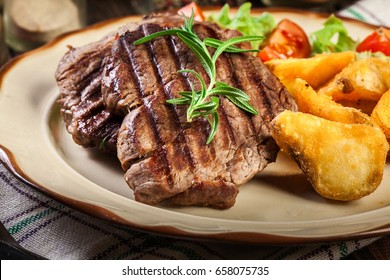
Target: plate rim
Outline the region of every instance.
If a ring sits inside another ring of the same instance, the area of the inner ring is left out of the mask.
[[[196,233],[183,230],[173,226],[166,225],[162,226],[156,225],[151,226],[134,223],[105,208],[85,202],[70,198],[51,190],[35,181],[32,177],[25,173],[21,167],[17,164],[14,154],[6,147],[0,144],[0,160],[9,171],[20,180],[33,188],[70,207],[95,217],[131,227],[142,231],[187,239],[199,239],[217,241],[270,245],[287,244],[308,244],[340,241],[381,236],[390,233],[390,223],[374,228],[353,233],[330,236],[292,236],[248,231],[250,232],[239,231],[212,233]],[[58,45],[62,41],[70,37],[90,30],[99,29],[105,26],[118,22],[126,20],[132,21],[141,19],[142,15],[130,15],[132,16],[120,17],[106,20],[75,31],[69,32],[60,36],[43,46],[15,57],[2,66],[0,70],[0,89],[9,72],[24,59],[33,56]],[[313,17],[325,19],[330,15],[326,13],[320,13],[302,10],[281,8],[253,8],[251,12],[256,13],[266,12],[273,13],[295,13],[303,14]],[[361,25],[374,30],[378,26],[338,15],[338,17],[351,23]],[[210,12],[219,10],[221,7],[206,7],[205,11]],[[231,8],[232,13],[238,8]]]

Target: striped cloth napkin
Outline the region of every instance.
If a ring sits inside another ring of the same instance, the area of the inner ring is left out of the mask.
[[[16,179],[4,166],[0,163],[0,219],[14,238],[24,247],[49,259],[180,259],[184,260],[191,259],[274,259],[339,259],[347,256],[353,252],[370,244],[379,238],[374,238],[323,245],[271,247],[259,246],[249,246],[232,244],[185,240],[160,236],[143,232],[95,218],[68,207],[35,190]],[[388,21],[386,16],[387,8],[385,0],[364,0],[358,2],[339,13],[341,15],[355,18],[376,24],[387,25]]]
[[[199,259],[211,259],[215,260],[224,259],[339,259],[375,241],[375,238],[317,246],[292,246],[278,247],[250,246],[200,241],[191,241],[159,236],[142,232],[94,218],[57,202],[43,194],[22,183],[6,170],[3,165],[0,165],[0,199],[2,207],[0,207],[0,219],[14,238],[24,247],[49,259],[169,259]]]
[[[390,23],[389,14],[390,10],[389,1],[385,0],[361,0],[346,8],[339,12],[338,14],[342,16],[348,17],[367,22],[372,24],[390,27]]]

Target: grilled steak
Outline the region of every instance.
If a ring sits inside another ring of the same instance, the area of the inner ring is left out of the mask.
[[[168,28],[182,26],[183,17],[158,15],[147,18],[138,23],[131,23],[95,42],[76,48],[71,48],[61,61],[56,72],[56,77],[61,95],[61,110],[67,129],[76,143],[88,147],[100,146],[104,143],[105,149],[116,152],[125,172],[125,180],[134,192],[136,200],[147,204],[200,205],[224,209],[234,205],[239,186],[249,180],[276,158],[278,148],[269,131],[269,122],[280,112],[286,109],[295,110],[296,105],[278,79],[256,58],[250,54],[223,54],[217,60],[217,80],[244,90],[251,98],[250,102],[258,111],[259,115],[251,115],[241,110],[225,98],[221,96],[219,109],[220,123],[217,134],[209,145],[205,144],[210,128],[208,122],[203,117],[187,123],[185,105],[170,105],[165,100],[180,97],[179,92],[191,90],[191,84],[197,89],[200,82],[191,74],[177,73],[181,69],[193,69],[202,75],[207,83],[209,79],[197,58],[188,47],[175,36],[159,37],[148,43],[135,46],[132,42],[146,35]],[[239,34],[235,31],[221,30],[217,25],[202,22],[195,24],[194,29],[200,38],[213,37],[224,41]]]
[[[113,43],[117,36],[128,30],[133,30],[139,26],[139,24],[132,22],[108,34],[98,41],[76,48],[70,47],[68,52],[64,55],[59,64],[56,71],[55,76],[60,92],[60,99],[61,111],[67,130],[72,136],[75,142],[85,147],[99,147],[106,151],[116,152],[117,133],[124,116],[118,116],[105,105],[101,90],[101,85],[103,66],[105,62],[105,58],[110,54]],[[159,23],[163,26],[180,25],[183,19],[180,17],[175,16],[167,23],[165,14],[147,16],[142,22],[152,22]]]
[[[286,109],[296,110],[296,105],[278,79],[256,58],[249,53],[235,54],[224,54],[217,60],[217,80],[227,83],[243,90],[250,96],[252,105],[258,110],[259,115],[250,115],[237,107],[225,98],[221,96],[219,105],[220,124],[216,136],[209,145],[205,144],[210,128],[206,119],[200,118],[190,123],[186,121],[186,106],[168,104],[165,100],[180,96],[179,91],[189,91],[192,83],[198,89],[198,82],[193,75],[178,73],[179,69],[193,69],[202,75],[207,83],[209,79],[202,66],[191,50],[175,36],[159,37],[148,43],[135,46],[133,42],[142,37],[164,29],[161,24],[141,24],[136,30],[126,32],[115,41],[111,53],[104,66],[102,84],[103,94],[106,106],[116,114],[125,116],[118,134],[117,153],[125,173],[125,180],[134,191],[136,200],[149,204],[157,204],[163,202],[182,205],[199,205],[220,208],[228,208],[234,205],[239,186],[249,180],[276,158],[278,148],[270,134],[269,123],[278,113]],[[200,38],[212,37],[225,41],[238,33],[222,30],[214,24],[203,22],[194,25],[194,30]]]
[[[60,92],[60,96],[61,112],[68,131],[73,137],[75,142],[85,147],[101,146],[104,140],[107,145],[103,145],[109,150],[116,151],[116,146],[117,132],[122,120],[123,119],[117,117],[104,106],[101,88],[102,67],[104,58],[111,52],[111,47],[116,34],[111,34],[101,40],[78,48],[70,48],[69,50],[61,60],[55,75]]]

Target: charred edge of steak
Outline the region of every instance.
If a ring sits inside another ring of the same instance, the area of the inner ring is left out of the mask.
[[[85,147],[99,147],[102,151],[116,153],[117,133],[122,120],[117,117],[105,108],[100,88],[103,62],[105,57],[111,52],[112,38],[106,37],[100,41],[89,44],[79,48],[73,48],[68,51],[61,60],[55,74],[61,97],[59,101],[61,105],[61,112],[67,129],[76,143]]]
[[[101,73],[100,69],[95,69],[98,71],[92,72],[87,76],[85,76],[83,82],[79,83],[79,87],[74,89],[74,93],[63,92],[60,102],[62,107],[61,112],[68,131],[72,136],[75,142],[85,147],[99,147],[102,151],[116,153],[117,132],[123,119],[116,116],[106,109],[104,105],[100,89],[101,79]]]
[[[118,115],[108,108],[102,95],[101,88],[103,64],[109,63],[107,59],[111,53],[112,46],[118,35],[123,33],[128,30],[134,30],[141,24],[132,22],[108,34],[99,40],[77,48],[69,47],[68,51],[62,58],[55,72],[55,76],[60,92],[60,98],[59,102],[63,118],[68,131],[72,136],[75,142],[85,147],[103,147],[103,151],[108,151],[116,153],[116,146],[118,129],[123,119],[123,115]],[[168,26],[174,25],[183,20],[180,16],[169,14],[172,20],[168,21],[166,19],[167,14],[154,14],[153,16],[143,20],[143,22],[156,22]]]
[[[191,75],[176,74],[179,69],[193,69],[201,74],[208,81],[208,77],[194,54],[175,36],[157,38],[151,42],[140,46],[132,46],[132,42],[143,34],[147,35],[163,29],[157,25],[143,25],[134,32],[130,32],[121,37],[112,53],[117,55],[116,67],[130,70],[124,72],[126,76],[113,77],[120,81],[127,81],[118,88],[137,88],[136,95],[130,100],[137,100],[140,105],[130,112],[123,122],[119,135],[118,148],[118,156],[126,172],[125,177],[130,187],[134,190],[136,199],[149,204],[156,204],[168,199],[170,203],[188,205],[190,200],[194,205],[205,205],[220,208],[227,208],[233,205],[238,191],[222,192],[218,200],[202,198],[199,189],[215,188],[214,193],[218,193],[217,189],[235,188],[247,181],[270,162],[275,160],[278,149],[271,137],[268,125],[275,115],[286,108],[294,108],[294,102],[290,100],[285,89],[259,60],[248,54],[223,54],[218,61],[218,80],[222,81],[242,89],[252,98],[251,103],[259,110],[259,115],[253,116],[244,112],[222,96],[220,109],[221,123],[216,136],[210,145],[204,145],[209,129],[207,121],[200,119],[188,124],[185,118],[185,106],[175,106],[166,104],[165,100],[179,96],[178,92],[190,89],[190,83],[198,83]],[[195,31],[201,37],[212,37],[226,41],[232,33],[221,31],[213,25],[204,23],[195,25]],[[126,94],[115,92],[109,85],[107,93],[116,94],[122,99],[127,98]],[[186,168],[182,168],[175,163],[180,160]],[[128,81],[136,83],[129,86]],[[111,75],[109,70],[105,75]],[[122,53],[126,53],[125,60]]]
[[[236,198],[238,193],[238,189],[236,185],[228,182],[220,181],[214,181],[210,182],[202,182],[193,184],[192,187],[185,191],[164,201],[163,203],[172,206],[206,206],[215,208],[220,209],[225,209],[229,208],[235,204]]]

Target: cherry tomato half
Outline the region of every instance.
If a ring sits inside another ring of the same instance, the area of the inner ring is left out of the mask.
[[[193,10],[194,12],[194,19],[198,21],[204,21],[205,19],[205,17],[202,10],[199,5],[195,2],[192,2],[184,6],[178,10],[178,14],[183,14],[188,17],[190,17],[192,13]]]
[[[369,51],[374,52],[381,52],[388,56],[390,56],[390,29],[387,29],[383,27],[380,27],[374,32],[368,36],[358,45],[356,50],[359,52]]]
[[[311,50],[310,42],[304,30],[299,26],[293,22],[287,19],[280,21],[280,22],[267,38],[262,49],[258,54],[262,61],[266,61],[274,59],[285,59],[290,57],[299,58],[304,58],[309,57]]]

